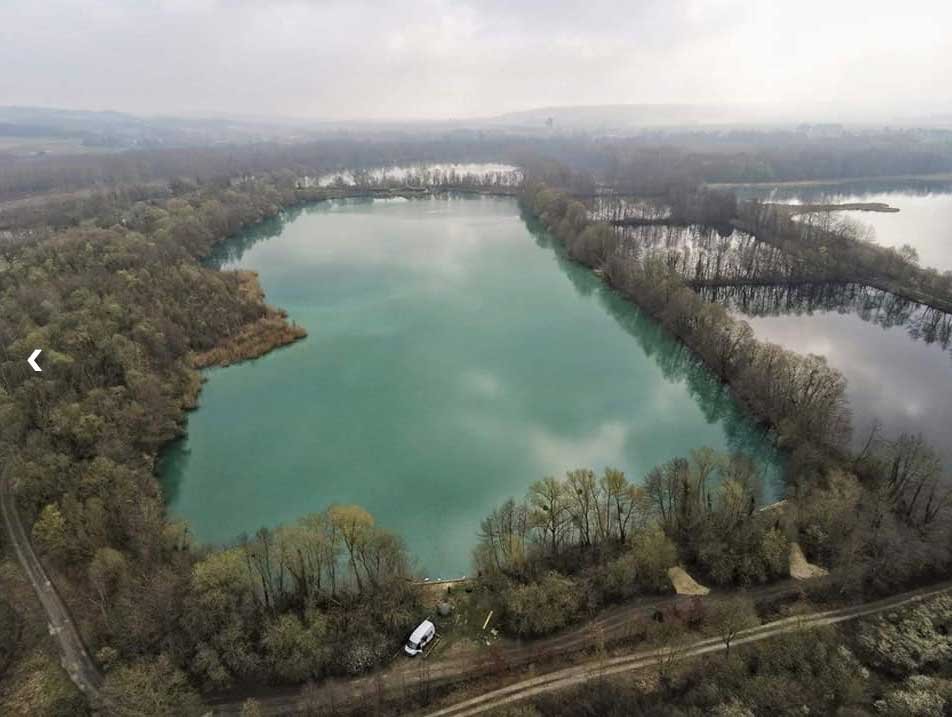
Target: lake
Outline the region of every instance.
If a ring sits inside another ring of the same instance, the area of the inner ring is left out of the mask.
[[[752,453],[764,465],[768,481],[775,481],[783,461],[769,441],[693,356],[586,269],[567,260],[538,228],[521,217],[515,200],[489,197],[334,201],[296,209],[222,244],[216,259],[222,267],[257,270],[270,303],[282,307],[310,333],[307,339],[251,362],[207,371],[199,408],[189,415],[187,436],[165,451],[160,468],[171,514],[187,519],[200,542],[220,543],[340,502],[362,504],[384,526],[404,536],[422,574],[435,578],[467,574],[481,519],[504,499],[523,496],[532,481],[579,467],[617,467],[638,482],[652,466],[701,446]]]
[[[757,338],[800,352],[825,356],[830,365],[841,371],[847,379],[847,396],[853,415],[853,448],[861,450],[875,421],[880,423],[882,435],[892,440],[902,433],[922,433],[942,459],[947,471],[952,467],[952,448],[947,437],[952,418],[952,316],[876,289],[855,285],[826,284],[791,286],[733,286],[701,289],[705,298],[723,303],[751,325]]]
[[[757,337],[797,351],[821,354],[848,379],[847,393],[853,413],[854,446],[861,447],[874,421],[879,421],[887,438],[894,438],[901,432],[922,433],[942,457],[947,472],[952,471],[952,447],[948,440],[948,426],[952,424],[952,354],[948,345],[952,316],[868,287],[837,285],[792,287],[763,285],[726,287],[706,290],[708,298],[720,299],[751,324]],[[926,180],[883,180],[812,186],[759,185],[737,188],[738,197],[792,203],[885,202],[901,210],[897,213],[841,212],[874,228],[878,243],[889,246],[913,245],[918,251],[922,266],[935,266],[941,271],[952,271],[952,183]],[[778,274],[774,263],[760,263],[750,278],[767,279]]]
[[[618,228],[620,238],[634,246],[641,261],[659,257],[707,299],[725,305],[737,316],[750,323],[758,340],[773,342],[796,352],[822,355],[847,378],[847,396],[852,413],[853,447],[860,451],[877,421],[883,437],[893,439],[902,433],[922,433],[941,456],[945,465],[952,469],[952,446],[946,438],[952,415],[952,315],[871,287],[854,284],[802,283],[805,268],[787,254],[740,231],[721,233],[708,228],[654,225]]]
[[[884,246],[899,247],[906,243],[917,249],[922,267],[935,267],[939,272],[952,271],[952,183],[927,181],[913,182],[880,181],[808,186],[761,185],[745,187],[736,190],[739,197],[746,198],[757,197],[766,200],[787,203],[825,203],[882,202],[899,209],[896,213],[853,211],[838,212],[838,215],[847,216],[873,228],[877,242]]]

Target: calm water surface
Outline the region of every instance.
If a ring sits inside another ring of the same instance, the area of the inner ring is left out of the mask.
[[[922,432],[943,458],[947,472],[952,473],[952,444],[949,440],[949,427],[952,423],[952,354],[948,348],[952,316],[878,291],[860,287],[808,287],[728,287],[714,292],[751,323],[758,337],[798,351],[821,354],[848,379],[847,391],[854,417],[854,444],[862,445],[873,422],[878,420],[889,438],[904,432]],[[897,247],[907,243],[917,248],[922,266],[934,266],[941,271],[952,270],[952,184],[937,182],[905,182],[883,181],[807,187],[759,186],[738,189],[738,196],[794,203],[885,202],[901,210],[897,213],[843,212],[874,228],[878,243]]]
[[[219,543],[341,502],[364,505],[382,525],[404,535],[422,573],[433,577],[466,574],[480,519],[504,499],[523,496],[531,481],[578,467],[616,466],[638,481],[651,466],[704,445],[754,453],[774,477],[781,462],[765,437],[691,356],[586,270],[566,260],[525,223],[514,200],[477,198],[335,202],[316,205],[256,228],[222,246],[221,264],[257,270],[270,301],[308,329],[308,339],[254,361],[208,372],[200,408],[189,416],[188,435],[165,452],[161,473],[172,513],[188,519],[199,540]]]
[[[853,414],[853,446],[860,450],[877,420],[885,437],[894,438],[903,432],[922,433],[941,456],[947,472],[952,468],[952,446],[949,441],[949,428],[952,424],[952,316],[875,289],[853,285],[792,286],[736,286],[702,290],[706,297],[725,304],[750,323],[757,337],[799,352],[822,355],[847,378],[847,397]]]
[[[921,265],[925,267],[935,267],[941,272],[952,270],[952,183],[916,183],[902,184],[880,183],[849,183],[851,184],[799,187],[752,187],[739,190],[738,195],[744,197],[758,197],[775,201],[794,203],[829,203],[882,202],[899,209],[897,213],[850,211],[840,213],[874,228],[877,243],[886,246],[899,247],[908,243],[918,251]]]

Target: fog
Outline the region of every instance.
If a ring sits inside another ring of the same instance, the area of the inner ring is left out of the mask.
[[[591,0],[372,3],[359,1],[249,0],[1,0],[0,11],[0,104],[119,110],[142,114],[231,115],[328,119],[436,119],[480,117],[550,105],[674,103],[731,106],[757,116],[810,115],[816,119],[912,118],[952,112],[952,4],[941,0],[904,2],[799,0],[791,2],[717,0],[692,2]]]

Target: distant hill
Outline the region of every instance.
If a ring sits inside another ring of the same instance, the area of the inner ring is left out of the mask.
[[[13,106],[0,107],[0,151],[12,154],[44,154],[52,151],[113,150],[183,146],[203,146],[225,143],[241,143],[261,141],[286,141],[296,139],[302,131],[301,127],[275,121],[223,118],[142,117],[114,111],[92,111]]]
[[[766,103],[702,104],[624,104],[568,106],[552,106],[502,114],[482,120],[483,126],[524,129],[605,133],[650,130],[717,128],[773,129],[778,128],[793,129],[802,125],[826,126],[932,128],[952,126],[952,112],[941,112],[928,115],[913,111],[893,111],[883,107],[853,107],[843,104],[817,102],[788,105]]]
[[[761,108],[745,107],[730,108],[706,105],[656,104],[628,104],[623,105],[555,106],[501,114],[486,121],[491,124],[515,127],[550,127],[554,129],[599,131],[626,130],[638,128],[704,126],[764,121],[770,114]],[[780,119],[775,111],[773,120]]]
[[[828,105],[785,107],[771,104],[633,104],[549,106],[485,117],[424,120],[340,120],[216,115],[211,117],[141,116],[115,111],[95,111],[0,105],[0,159],[47,155],[262,142],[288,143],[330,136],[358,134],[386,136],[405,133],[442,134],[468,131],[537,136],[566,133],[589,133],[595,135],[695,132],[699,130],[772,130],[799,131],[814,137],[842,134],[845,127],[915,127],[933,130],[952,128],[952,112],[897,117],[879,113],[851,114]]]

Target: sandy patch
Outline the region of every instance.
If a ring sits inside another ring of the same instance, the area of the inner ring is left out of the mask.
[[[806,559],[798,543],[790,543],[790,551],[789,560],[790,574],[794,579],[801,580],[822,577],[828,574],[827,570],[819,566],[809,563]]]
[[[699,596],[708,594],[710,589],[696,582],[684,569],[679,566],[675,566],[668,569],[667,573],[672,584],[677,594],[680,595]]]

